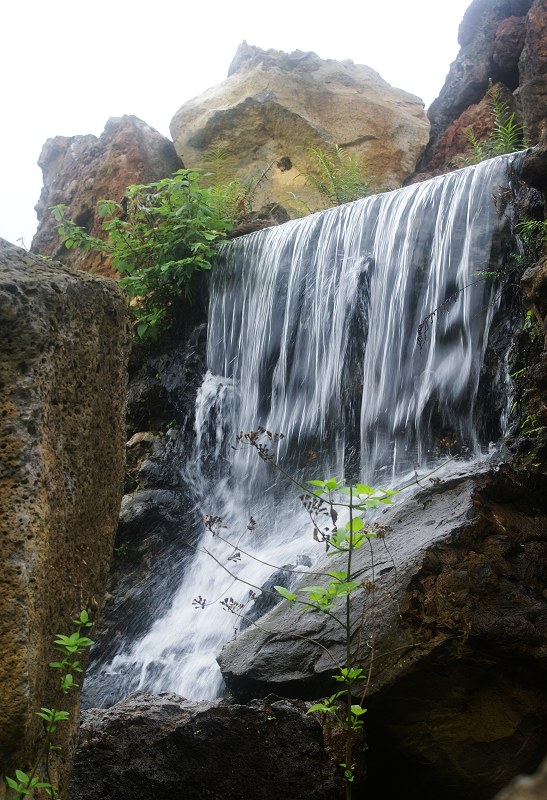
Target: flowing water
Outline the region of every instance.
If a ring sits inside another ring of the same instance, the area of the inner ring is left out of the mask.
[[[195,448],[187,464],[181,466],[202,513],[222,517],[222,527],[193,534],[196,552],[175,596],[148,633],[115,658],[108,670],[129,675],[131,688],[174,691],[192,698],[213,698],[223,689],[216,658],[223,643],[233,635],[239,619],[220,604],[224,600],[246,603],[253,586],[261,586],[275,570],[275,565],[309,565],[320,552],[298,507],[296,488],[257,457],[255,448],[235,443],[235,435],[262,427],[285,436],[277,445],[278,460],[300,481],[332,476],[393,486],[405,474],[434,462],[440,452],[455,451],[469,458],[479,457],[502,432],[505,389],[481,377],[491,326],[500,302],[500,282],[476,273],[503,269],[511,228],[504,208],[514,156],[496,159],[407,188],[369,198],[243,237],[223,246],[212,282],[209,316],[207,373],[197,396]],[[252,586],[234,580],[235,574]]]

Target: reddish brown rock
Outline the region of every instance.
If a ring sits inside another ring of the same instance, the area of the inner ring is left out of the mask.
[[[40,225],[32,243],[32,252],[52,257],[70,266],[96,274],[113,277],[115,273],[109,261],[96,253],[67,250],[60,241],[55,222],[48,209],[53,205],[64,204],[68,206],[68,216],[93,236],[102,236],[102,229],[96,211],[97,202],[103,199],[121,200],[128,186],[137,183],[147,183],[167,177],[183,166],[170,141],[138,118],[126,115],[120,118],[111,118],[99,138],[92,135],[69,137],[58,136],[45,142],[38,164],[42,168],[44,185],[36,209]]]
[[[478,103],[471,105],[453,122],[449,126],[439,138],[436,148],[431,158],[428,169],[435,170],[437,175],[444,172],[447,167],[456,168],[464,165],[464,159],[470,156],[472,149],[470,142],[470,131],[478,141],[484,141],[492,134],[495,121],[492,109],[491,95],[489,94]],[[509,108],[515,108],[515,101],[511,94],[501,83],[494,88]]]
[[[544,0],[474,0],[466,11],[459,30],[460,51],[450,70],[441,92],[428,111],[431,124],[431,134],[429,143],[417,169],[418,174],[447,171],[453,168],[454,145],[457,130],[461,130],[469,119],[478,125],[477,138],[481,138],[482,133],[487,136],[489,131],[469,108],[483,103],[491,84],[503,84],[507,93],[516,93],[512,104],[515,109],[521,99],[524,122],[529,126],[532,143],[537,140],[537,117],[546,115],[543,99],[543,79],[530,84],[523,94],[523,86],[527,79],[523,71],[531,69],[530,64],[536,60],[541,35],[534,36],[533,31],[542,27],[538,19],[532,26],[528,17],[544,4]],[[462,122],[461,116],[468,111]]]
[[[524,119],[526,123],[530,140],[533,145],[537,142],[547,118],[547,0],[536,0],[526,19],[526,40],[519,63],[520,81],[519,95]]]
[[[496,31],[492,56],[494,64],[500,69],[501,73],[507,76],[510,81],[510,76],[514,74],[518,64],[520,56],[524,46],[526,35],[525,17],[512,16],[505,19],[500,22]]]

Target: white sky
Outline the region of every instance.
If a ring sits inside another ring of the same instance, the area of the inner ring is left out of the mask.
[[[362,0],[329,1],[275,0],[271,3],[247,0],[112,0],[58,0],[2,0],[0,15],[2,42],[0,49],[1,101],[3,122],[0,126],[0,236],[13,242],[22,237],[28,247],[37,224],[33,208],[41,192],[41,172],[36,164],[44,140],[55,135],[101,134],[108,117],[134,114],[169,137],[169,120],[183,103],[223,80],[240,41],[266,49],[315,51],[321,58],[346,59],[374,68],[388,83],[420,96],[428,107],[438,94],[457,51],[457,29],[470,0]]]

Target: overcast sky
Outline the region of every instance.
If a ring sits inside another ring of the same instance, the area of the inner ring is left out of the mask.
[[[296,0],[276,0],[272,3],[243,0],[220,2],[213,0],[153,0],[145,3],[140,0],[60,0],[50,4],[42,0],[4,0],[0,13],[2,44],[0,48],[1,99],[4,123],[0,126],[0,236],[13,242],[22,237],[28,247],[37,224],[33,208],[41,190],[41,172],[36,164],[44,140],[55,135],[101,134],[108,117],[132,113],[168,136],[170,121],[181,104],[223,80],[239,43],[244,40],[263,49],[315,51],[321,58],[346,59],[372,67],[392,85],[420,96],[428,107],[438,94],[457,51],[457,28],[471,0],[347,0],[343,3],[303,2]]]

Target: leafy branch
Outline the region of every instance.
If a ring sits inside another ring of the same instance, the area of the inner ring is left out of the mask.
[[[40,791],[46,794],[52,800],[60,800],[52,775],[51,755],[61,749],[54,739],[60,722],[66,722],[70,717],[69,712],[58,708],[56,702],[54,707],[42,707],[35,714],[43,721],[44,737],[35,759],[33,767],[28,773],[19,769],[15,769],[15,777],[6,776],[5,780],[15,800],[36,797],[35,792]],[[69,635],[58,634],[54,641],[55,648],[63,658],[49,663],[49,667],[60,672],[58,687],[59,699],[80,685],[74,679],[83,672],[80,656],[91,647],[93,641],[83,634],[91,627],[92,623],[86,610],[82,610],[78,618],[72,621],[76,629]],[[44,775],[39,774],[43,765],[44,763]]]

